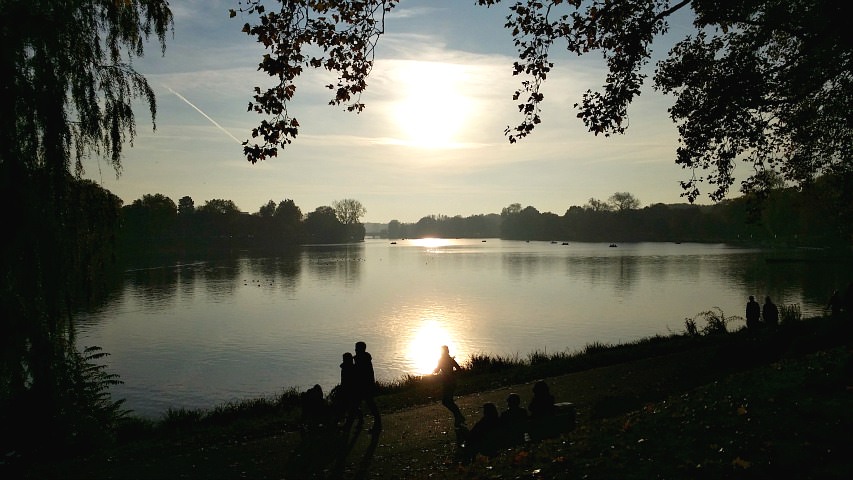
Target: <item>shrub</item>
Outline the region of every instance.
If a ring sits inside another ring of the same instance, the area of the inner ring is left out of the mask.
[[[685,318],[685,326],[687,334],[691,336],[724,334],[729,332],[727,325],[732,321],[744,321],[741,317],[736,316],[732,317],[726,317],[723,311],[718,307],[712,307],[712,309],[707,311],[701,312],[696,315],[692,318]],[[698,320],[704,320],[705,326],[700,329]]]
[[[798,322],[802,320],[802,316],[801,309],[799,304],[792,304],[790,305],[781,305],[779,311],[780,309],[780,323],[783,325],[789,324],[794,322]]]

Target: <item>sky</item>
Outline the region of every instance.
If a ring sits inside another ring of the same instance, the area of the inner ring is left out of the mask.
[[[134,58],[133,67],[147,78],[157,97],[156,131],[144,103],[137,104],[135,141],[126,147],[120,175],[105,160],[94,157],[85,162],[86,176],[102,185],[128,204],[146,194],[163,194],[175,201],[189,195],[198,207],[212,199],[232,200],[244,212],[254,213],[269,201],[292,200],[306,213],[340,199],[357,199],[367,209],[363,222],[415,222],[427,215],[467,216],[497,212],[514,203],[561,215],[572,205],[584,205],[591,198],[605,200],[615,192],[631,192],[642,205],[686,202],[679,184],[689,173],[676,165],[677,131],[666,110],[675,100],[652,89],[650,79],[630,108],[628,133],[609,137],[588,133],[573,106],[586,90],[601,87],[606,74],[600,54],[572,57],[558,44],[551,53],[556,65],[543,87],[542,123],[526,138],[511,145],[502,132],[521,121],[512,96],[524,78],[511,75],[516,54],[509,31],[503,28],[507,5],[488,9],[474,5],[474,0],[404,0],[386,17],[385,34],[379,40],[375,64],[362,100],[368,107],[359,115],[328,104],[334,93],[323,86],[336,80],[329,72],[308,71],[298,80],[295,100],[287,108],[301,123],[299,136],[277,156],[253,165],[244,158],[241,143],[264,118],[247,110],[255,86],[265,87],[271,80],[256,68],[266,50],[241,30],[244,22],[257,23],[255,16],[229,18],[228,10],[237,7],[237,0],[173,0],[174,34],[168,37],[164,56],[155,41],[147,44],[144,58]],[[672,24],[669,34],[656,43],[656,57],[664,57],[669,45],[689,32],[689,17],[681,14]],[[655,64],[649,63],[645,71],[651,78]],[[710,203],[705,195],[697,203]]]

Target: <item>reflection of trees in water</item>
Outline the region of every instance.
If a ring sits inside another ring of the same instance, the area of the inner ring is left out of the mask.
[[[162,268],[152,268],[128,271],[126,279],[126,285],[127,293],[138,299],[150,308],[161,309],[168,308],[176,299],[176,287],[179,276],[179,269],[175,267],[164,267]]]
[[[293,250],[273,257],[250,258],[246,260],[247,279],[243,280],[256,282],[262,287],[272,287],[277,290],[281,289],[287,292],[295,292],[298,286],[298,281],[301,274],[302,262],[301,252],[297,250]]]
[[[186,298],[190,298],[194,295],[197,278],[197,266],[191,265],[179,267],[178,289],[181,297]]]
[[[323,280],[342,279],[345,286],[352,286],[360,282],[361,266],[364,261],[364,243],[357,244],[350,244],[315,246],[306,248],[306,265],[310,273]]]
[[[232,295],[238,287],[238,278],[240,274],[239,259],[235,258],[226,258],[211,262],[205,263],[201,271],[203,283],[207,294],[214,299]]]
[[[559,267],[552,257],[537,255],[529,255],[512,253],[502,255],[502,265],[508,276],[515,279],[519,279],[537,276],[541,273],[551,271]]]
[[[114,301],[122,295],[127,295],[145,304],[145,307],[157,310],[171,308],[179,299],[188,300],[199,292],[199,288],[211,298],[219,298],[234,295],[238,288],[249,285],[293,292],[297,289],[302,267],[302,256],[298,250],[273,257],[222,257],[210,260],[187,264],[174,264],[175,260],[163,260],[171,265],[158,267],[134,269],[116,275],[109,284],[110,288],[84,309],[90,313]]]
[[[617,292],[625,293],[631,290],[633,284],[637,281],[646,260],[640,257],[627,255],[623,256],[602,256],[566,257],[565,267],[568,274],[585,278],[593,285],[612,285]]]

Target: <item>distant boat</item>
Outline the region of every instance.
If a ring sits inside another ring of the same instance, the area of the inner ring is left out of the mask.
[[[611,248],[619,247],[618,246],[618,245],[614,243],[612,243],[608,246]]]
[[[390,241],[390,244],[395,245],[398,243],[396,241],[392,241],[391,243]]]
[[[481,240],[481,242],[485,243],[487,241],[485,240]]]
[[[569,242],[563,242],[562,245],[569,245]]]

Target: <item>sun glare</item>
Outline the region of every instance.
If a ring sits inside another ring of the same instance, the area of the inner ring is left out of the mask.
[[[394,119],[404,137],[405,144],[425,148],[450,148],[460,140],[456,137],[470,116],[471,102],[462,92],[463,73],[457,65],[432,62],[410,61],[404,63],[398,72],[398,76],[403,97],[394,107]]]
[[[451,244],[451,240],[443,238],[420,238],[416,239],[412,239],[411,242],[413,245],[428,248],[435,248],[449,245]]]
[[[440,347],[443,345],[448,345],[453,353],[455,349],[449,331],[444,328],[438,321],[432,320],[427,320],[419,325],[411,338],[411,342],[408,347],[407,354],[409,360],[416,370],[416,374],[422,375],[431,373],[436,366],[440,355]]]

